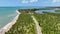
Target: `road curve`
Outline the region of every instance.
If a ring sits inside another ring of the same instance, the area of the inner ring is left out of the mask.
[[[31,16],[33,20],[36,25],[37,32],[38,34],[42,34],[41,29],[38,23],[38,22],[33,15]]]

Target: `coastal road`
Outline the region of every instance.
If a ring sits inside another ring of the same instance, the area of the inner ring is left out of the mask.
[[[31,16],[34,21],[34,22],[36,25],[37,32],[38,34],[42,34],[41,29],[38,23],[38,22],[33,15]]]

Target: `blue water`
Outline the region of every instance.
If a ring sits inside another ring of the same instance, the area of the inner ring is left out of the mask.
[[[18,13],[15,11],[20,8],[16,8],[8,7],[0,7],[0,28],[4,27],[4,26],[13,20],[14,18]]]
[[[54,13],[56,11],[54,10],[38,10],[34,12],[37,12],[35,13],[43,14],[43,12],[47,12]]]

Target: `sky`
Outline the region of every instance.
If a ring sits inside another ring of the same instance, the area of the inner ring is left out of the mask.
[[[60,6],[60,0],[0,0],[0,6],[14,6],[12,7],[17,6]]]

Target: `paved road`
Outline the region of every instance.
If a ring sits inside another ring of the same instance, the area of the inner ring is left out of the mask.
[[[34,22],[36,25],[37,32],[38,34],[42,34],[41,29],[38,23],[38,21],[33,17],[35,16],[30,16],[33,18]]]

